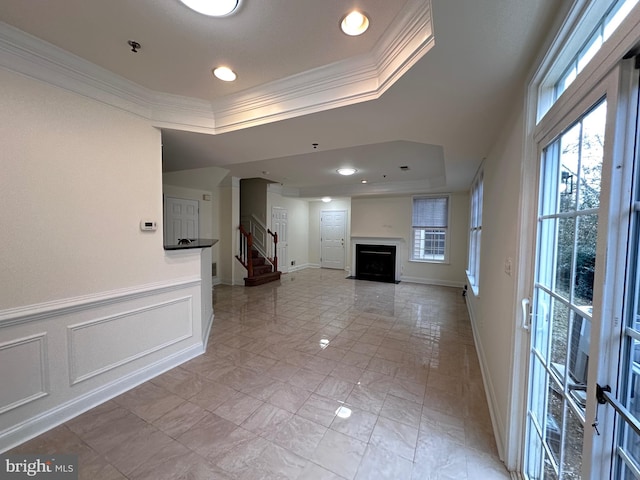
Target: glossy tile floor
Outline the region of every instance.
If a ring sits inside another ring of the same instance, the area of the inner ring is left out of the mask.
[[[13,453],[78,453],[81,479],[192,479],[196,480],[229,479],[416,479],[506,479],[510,477],[498,459],[466,307],[460,289],[404,283],[396,285],[345,279],[343,271],[310,269],[284,275],[281,282],[251,288],[220,286],[214,288],[214,324],[206,353],[14,449]]]

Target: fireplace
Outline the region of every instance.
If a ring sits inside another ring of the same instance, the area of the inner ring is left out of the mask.
[[[405,240],[401,237],[362,236],[356,236],[350,237],[350,268],[351,278],[362,278],[358,276],[358,266],[356,265],[358,246],[365,247],[394,247],[395,255],[391,255],[395,258],[395,264],[393,265],[389,279],[383,280],[379,280],[379,277],[370,279],[374,280],[399,283],[402,275],[402,260],[406,255],[406,249]],[[364,249],[370,251],[374,250]]]
[[[356,244],[355,267],[355,278],[363,280],[369,280],[393,283],[396,281],[396,274],[395,270],[396,264],[396,245],[384,245]]]

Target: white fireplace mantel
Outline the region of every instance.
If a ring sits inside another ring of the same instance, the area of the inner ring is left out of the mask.
[[[402,273],[402,258],[404,249],[402,247],[404,246],[405,242],[404,238],[400,237],[386,237],[364,236],[353,236],[350,238],[351,244],[351,274],[355,276],[356,268],[356,257],[355,253],[357,244],[374,245],[390,245],[396,247],[396,255],[395,278],[396,281],[400,281]]]

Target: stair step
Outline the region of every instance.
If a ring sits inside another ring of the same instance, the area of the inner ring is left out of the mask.
[[[245,286],[255,286],[279,280],[281,276],[281,271],[277,271],[263,274],[258,276],[248,277],[244,279],[245,283]]]
[[[253,269],[253,275],[254,277],[260,275],[268,273],[271,273],[273,270],[271,265],[262,265],[258,266],[254,266]]]
[[[266,259],[263,257],[254,257],[256,256],[252,257],[252,263],[254,266],[263,265],[266,263]]]

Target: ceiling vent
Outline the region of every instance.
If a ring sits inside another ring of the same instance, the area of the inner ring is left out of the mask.
[[[408,166],[404,165],[406,166],[402,166],[398,167],[401,169],[399,170],[406,171],[410,170],[409,166]]]

